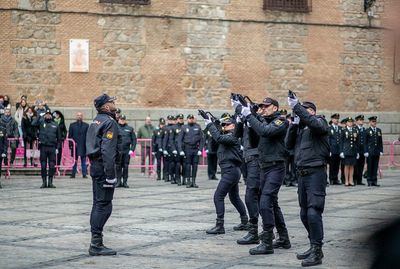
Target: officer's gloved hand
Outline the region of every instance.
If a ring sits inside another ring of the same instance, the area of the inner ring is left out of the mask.
[[[212,120],[210,119],[204,119],[205,126],[210,125],[208,124],[212,123]]]
[[[208,150],[205,151],[207,155],[209,152]]]
[[[231,99],[231,104],[235,111],[236,109],[240,104],[241,106],[241,103],[237,100],[235,100]]]
[[[331,151],[329,154],[330,158],[332,155]]]
[[[198,151],[197,155],[200,156],[202,155],[202,152],[200,151]]]
[[[156,153],[157,152],[152,152],[152,155],[155,155]]]
[[[340,158],[344,159],[345,157],[344,153],[342,153],[344,152],[340,153]]]
[[[243,122],[242,121],[241,117],[239,116],[236,117],[236,122],[239,123]]]
[[[358,152],[356,157],[357,161],[360,157],[360,154]]]
[[[1,155],[2,158],[6,158],[8,156],[4,153],[2,154]]]
[[[179,153],[175,150],[174,150],[171,152],[175,155],[177,155]]]
[[[116,178],[112,179],[106,179],[105,184],[104,182],[103,187],[114,188],[116,184],[117,180]]]
[[[181,156],[185,156],[185,155],[184,151],[180,151],[179,155]]]
[[[163,152],[163,149],[161,148],[157,151],[162,152]]]
[[[244,149],[244,148],[241,144],[240,149],[242,152]]]
[[[297,125],[299,125],[300,121],[300,117],[296,115],[295,115],[293,120],[292,123],[292,124]]]
[[[368,158],[369,157],[369,153],[364,153],[364,157]]]
[[[133,151],[131,149],[128,154],[131,155],[133,154]]]
[[[380,152],[380,156],[383,156],[383,152]]]
[[[55,152],[57,155],[59,152],[57,148]]]
[[[296,95],[295,96],[294,92],[292,97],[288,97],[288,105],[293,109],[298,102],[299,104],[299,101]]]
[[[163,153],[163,154],[167,156],[168,155],[168,151],[164,150]]]
[[[247,106],[243,106],[242,109],[241,114],[245,117],[246,117],[251,114],[251,111],[249,107]]]

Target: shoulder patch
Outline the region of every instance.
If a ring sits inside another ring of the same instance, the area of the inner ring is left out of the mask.
[[[284,122],[282,120],[278,119],[277,118],[274,122],[277,126],[281,126]]]
[[[106,133],[106,138],[111,140],[113,137],[113,132],[109,131]]]

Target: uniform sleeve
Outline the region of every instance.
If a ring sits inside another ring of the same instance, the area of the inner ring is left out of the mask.
[[[166,128],[162,131],[164,132],[162,144],[162,149],[165,150],[167,149],[167,145],[169,137],[169,135],[168,128]]]
[[[73,136],[73,129],[72,127],[71,129],[72,125],[71,123],[68,130],[68,138],[70,138],[70,140]]]
[[[385,152],[383,150],[383,142],[382,131],[379,129],[380,134],[378,142],[379,152],[383,152],[381,153]]]
[[[156,152],[157,138],[156,134],[156,130],[154,130],[152,136],[151,140],[152,146],[152,152]]]
[[[205,145],[205,136],[203,130],[202,131],[200,126],[199,124],[200,132],[200,137],[199,150],[202,151]]]
[[[233,135],[224,135],[220,133],[220,132],[215,125],[216,124],[210,123],[210,124],[206,126],[208,127],[211,134],[211,135],[217,143],[225,145],[231,145],[231,146],[235,145],[239,143],[238,138],[237,138]]]
[[[131,151],[135,151],[137,144],[137,139],[136,134],[133,128],[132,127],[131,140]]]
[[[291,124],[289,127],[285,137],[285,145],[288,150],[291,150],[295,148],[296,140],[297,140],[298,126],[297,124]]]
[[[177,150],[178,152],[183,151],[183,141],[185,136],[185,132],[183,131],[183,127],[182,125],[181,130],[178,136],[177,137],[177,142],[178,150]]]
[[[312,115],[303,107],[299,104],[297,104],[294,108],[293,110],[300,119],[302,123],[303,123],[311,129],[311,131],[321,135],[328,134],[329,130],[329,126],[326,121],[326,120],[320,117],[313,115]]]
[[[117,149],[118,137],[118,128],[115,122],[110,120],[105,123],[102,129],[101,148],[101,153],[104,165],[105,173],[107,179],[115,179],[115,165]]]
[[[274,136],[285,135],[287,130],[287,125],[288,125],[287,121],[283,121],[279,119],[276,119],[272,122],[270,124],[264,123],[258,120],[254,115],[251,114],[246,118],[255,132],[259,135],[265,137],[270,137]]]
[[[369,146],[369,140],[368,129],[366,129],[365,132],[365,140],[364,153],[370,153],[368,152]]]
[[[340,136],[339,149],[339,153],[345,152],[344,151],[345,130],[343,130],[340,132]]]
[[[237,138],[241,138],[243,137],[244,127],[244,123],[242,122],[240,122],[236,124],[235,131],[235,135]]]

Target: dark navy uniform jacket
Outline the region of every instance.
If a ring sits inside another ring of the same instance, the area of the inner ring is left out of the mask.
[[[357,126],[358,127],[354,127],[358,130],[359,134],[359,145],[358,152],[360,155],[364,154],[365,150],[366,133],[366,129],[365,127],[361,127]]]
[[[217,142],[214,140],[208,128],[207,127],[204,131],[205,137],[205,147],[207,151],[208,149],[208,154],[217,154],[218,146],[219,146]]]
[[[343,152],[345,156],[356,156],[359,151],[359,134],[357,128],[353,127],[350,129],[346,127],[345,126],[342,130],[341,134],[340,147],[340,151],[342,154]]]
[[[186,149],[191,149],[202,150],[204,146],[204,138],[202,130],[199,124],[195,123],[196,124],[187,124],[182,126],[179,133],[177,141],[178,143],[178,151],[183,151]]]
[[[383,144],[382,133],[381,129],[375,127],[375,131],[372,127],[370,127],[366,130],[365,139],[365,153],[369,153],[370,156],[376,156],[380,155],[381,152],[383,152]]]
[[[212,136],[219,145],[217,153],[218,159],[219,164],[221,168],[226,168],[234,166],[240,166],[243,161],[242,154],[240,148],[240,142],[238,138],[232,133],[221,134],[217,127],[212,123],[206,125]]]
[[[61,134],[60,129],[57,123],[53,122],[55,121],[46,122],[43,117],[39,118],[36,118],[32,123],[32,125],[37,126],[38,126],[39,130],[39,143],[40,145],[57,147],[61,141]]]
[[[329,141],[331,153],[334,155],[338,155],[341,153],[340,148],[340,143],[342,127],[338,126],[336,126],[336,129],[332,124],[329,128]]]
[[[265,117],[262,121],[254,115],[250,115],[245,118],[250,123],[252,130],[253,128],[260,137],[260,141],[258,147],[260,167],[263,168],[275,165],[276,162],[284,162],[287,156],[287,152],[284,143],[285,137],[288,127],[288,122],[285,117],[282,117],[278,111],[269,117]]]
[[[172,124],[168,124],[165,129],[164,134],[163,141],[163,145],[162,149],[167,151],[170,153],[175,150],[176,150],[175,139],[176,125]]]
[[[158,128],[153,131],[152,142],[152,152],[157,152],[160,150],[158,149],[163,149],[163,140],[165,129],[165,125],[162,129]]]
[[[74,140],[76,144],[76,156],[86,156],[86,136],[89,126],[90,125],[85,122],[73,122],[69,127],[68,136],[69,138]]]
[[[112,116],[104,112],[100,112],[93,121],[90,125],[87,133],[86,142],[86,149],[88,157],[91,161],[98,160],[103,162],[104,169],[101,173],[105,173],[107,179],[112,179],[116,178],[115,173],[115,165],[117,153],[118,135],[118,125]]]
[[[241,122],[237,124],[236,129],[236,136],[242,138],[244,150],[243,152],[244,158],[246,163],[256,158],[258,158],[259,153],[258,152],[258,147],[260,139],[259,135],[250,127],[248,122],[242,123],[244,122]]]
[[[137,140],[135,132],[133,127],[129,126],[128,124],[122,125],[118,124],[119,130],[119,135],[120,139],[118,141],[118,152],[120,153],[127,154],[130,150],[134,152],[137,144]]]
[[[329,127],[325,119],[321,116],[309,114],[307,110],[298,103],[293,110],[300,118],[300,124],[291,124],[287,133],[285,140],[286,147],[289,149],[295,149],[295,163],[297,167],[316,167],[325,165],[328,163],[330,150],[329,143]]]

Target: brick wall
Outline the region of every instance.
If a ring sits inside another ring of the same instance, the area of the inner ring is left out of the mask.
[[[288,88],[296,90],[302,98],[315,101],[322,110],[331,111],[399,112],[400,91],[392,81],[391,48],[383,43],[384,30],[377,28],[361,28],[369,25],[360,0],[313,1],[313,11],[308,14],[298,13],[270,12],[262,10],[262,0],[247,1],[243,0],[155,0],[148,6],[99,4],[97,0],[76,1],[72,0],[6,0],[0,2],[0,81],[1,93],[10,94],[15,101],[22,93],[30,96],[30,102],[37,98],[46,99],[50,105],[66,107],[91,107],[93,97],[104,91],[119,97],[118,104],[124,108],[163,109],[194,109],[200,107],[220,110],[229,108],[227,97],[231,91],[239,91],[247,94],[256,101],[270,94],[284,103]],[[90,39],[90,73],[72,73],[68,71],[69,50],[68,43],[71,38]],[[385,1],[377,1],[376,18],[372,21],[374,27],[384,25]]]

